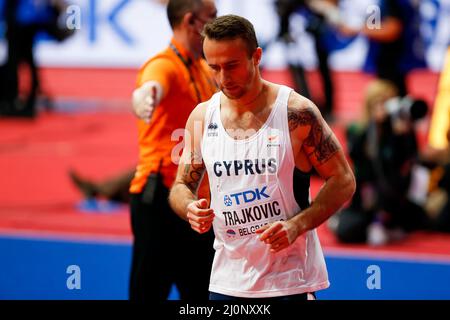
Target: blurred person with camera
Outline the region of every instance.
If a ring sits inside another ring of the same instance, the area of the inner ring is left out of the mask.
[[[8,44],[8,55],[6,64],[3,69],[5,87],[0,98],[0,115],[26,117],[30,118],[34,117],[36,113],[35,106],[38,95],[42,90],[39,77],[38,66],[36,63],[34,53],[34,45],[38,35],[44,33],[53,39],[59,41],[63,41],[74,33],[74,30],[70,29],[62,22],[61,17],[65,14],[68,3],[64,0],[43,0],[39,1],[27,0],[19,0],[17,1],[6,1],[2,3],[7,27],[6,33],[6,37]],[[19,81],[20,77],[19,68],[21,63],[25,64],[29,70],[31,80],[26,96],[22,98],[19,91]]]
[[[365,99],[365,119],[361,125],[351,125],[347,131],[349,153],[354,166],[357,188],[350,206],[342,211],[330,224],[339,239],[344,242],[367,242],[374,245],[381,245],[393,240],[402,238],[407,232],[428,227],[428,221],[423,209],[408,198],[408,192],[411,181],[413,165],[417,162],[418,150],[414,127],[414,121],[425,116],[428,108],[423,101],[410,99],[410,97],[400,98],[397,87],[391,82],[384,80],[376,80],[367,87]]]

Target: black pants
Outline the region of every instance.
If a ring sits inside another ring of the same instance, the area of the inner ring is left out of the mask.
[[[151,175],[144,190],[141,194],[131,194],[131,221],[134,238],[133,253],[129,290],[130,300],[152,302],[166,300],[170,291],[172,284],[176,284],[179,291],[181,300],[196,301],[207,301],[209,294],[208,290],[212,261],[214,253],[213,246],[213,231],[201,235],[192,230],[189,224],[176,215],[171,209],[168,203],[168,189],[162,184],[161,177],[157,175]]]
[[[13,115],[34,116],[37,96],[41,89],[40,85],[39,72],[34,55],[34,44],[36,36],[39,32],[44,32],[56,40],[61,42],[74,33],[74,31],[67,28],[62,28],[58,22],[58,18],[61,12],[56,6],[53,6],[53,14],[47,21],[24,24],[17,21],[17,13],[19,1],[7,1],[4,9],[7,25],[6,37],[8,44],[8,59],[5,66],[1,70],[2,76],[6,80],[0,81],[4,89],[0,89],[0,114]],[[29,90],[25,94],[23,101],[19,103],[19,66],[22,62],[29,68],[30,76]],[[34,10],[31,6],[28,10]]]
[[[36,26],[30,26],[9,28],[8,33],[8,59],[6,65],[8,80],[8,101],[14,101],[18,98],[19,92],[19,67],[20,63],[23,63],[29,67],[30,79],[29,91],[26,96],[23,107],[19,109],[34,116],[35,110],[35,106],[38,89],[40,85],[39,80],[38,68],[35,61],[33,47],[35,37],[39,30]],[[13,107],[13,112],[18,110]]]

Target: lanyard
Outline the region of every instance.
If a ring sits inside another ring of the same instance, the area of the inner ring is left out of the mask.
[[[186,60],[181,54],[177,48],[171,43],[170,42],[170,47],[173,51],[175,53],[185,66],[188,71],[190,79],[191,83],[192,82],[195,89],[196,94],[198,102],[199,103],[201,103],[202,102],[200,92],[195,81],[192,73],[190,69],[190,66],[192,62],[188,57],[188,60]]]

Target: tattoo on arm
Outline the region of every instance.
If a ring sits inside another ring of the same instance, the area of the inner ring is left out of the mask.
[[[310,126],[310,133],[304,141],[304,146],[313,148],[309,155],[314,155],[319,163],[322,164],[329,160],[331,157],[339,148],[338,146],[332,137],[332,133],[327,133],[324,127],[312,109],[313,108],[307,108],[303,110],[297,110],[290,108],[288,110],[288,122],[290,131],[294,131],[299,126]]]
[[[189,161],[185,166],[185,170],[184,170],[182,178],[185,184],[190,190],[191,192],[195,194],[202,178],[203,174],[205,170],[205,166],[199,155],[191,151]]]

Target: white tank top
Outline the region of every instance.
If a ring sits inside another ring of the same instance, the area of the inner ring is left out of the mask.
[[[239,297],[272,297],[312,292],[329,287],[327,271],[321,247],[315,229],[298,237],[291,246],[277,253],[271,253],[268,245],[261,242],[255,231],[260,227],[271,222],[288,219],[299,213],[301,209],[294,196],[293,177],[295,166],[290,137],[287,114],[287,104],[291,89],[280,85],[275,103],[265,124],[254,134],[243,140],[235,140],[224,129],[220,115],[220,92],[215,94],[208,102],[201,148],[209,179],[211,194],[211,206],[215,213],[213,225],[215,236],[214,248],[215,252],[210,281],[209,291]],[[307,191],[309,198],[309,187]]]

